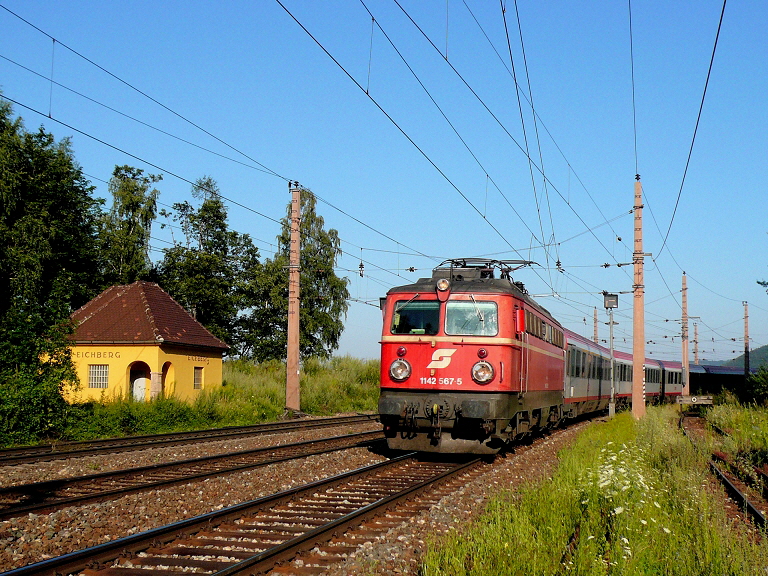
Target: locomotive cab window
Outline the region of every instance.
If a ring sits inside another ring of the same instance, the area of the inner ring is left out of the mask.
[[[498,332],[498,311],[496,302],[453,300],[447,302],[446,309],[445,332],[450,335],[496,336]]]
[[[439,322],[440,302],[436,300],[424,301],[416,301],[412,299],[410,300],[403,300],[396,303],[392,321],[391,334],[420,334],[433,335],[437,334],[439,327]]]

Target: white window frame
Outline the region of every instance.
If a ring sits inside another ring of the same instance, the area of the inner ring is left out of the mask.
[[[88,364],[88,389],[104,389],[108,388],[109,374],[109,364]]]

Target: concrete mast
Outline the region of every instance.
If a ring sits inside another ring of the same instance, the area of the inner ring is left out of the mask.
[[[634,271],[633,302],[633,368],[632,391],[632,414],[638,420],[646,414],[645,401],[645,367],[644,362],[645,358],[644,313],[644,259],[642,229],[642,187],[639,174],[637,174],[634,189],[635,196],[634,209],[634,251],[633,255]]]
[[[290,231],[289,291],[287,339],[286,386],[286,411],[300,412],[299,352],[300,316],[300,199],[301,191],[298,182],[289,182],[289,186],[292,197],[291,204]]]

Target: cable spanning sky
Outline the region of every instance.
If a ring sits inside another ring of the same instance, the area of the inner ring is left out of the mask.
[[[327,226],[339,230],[344,253],[337,272],[350,278],[351,303],[339,354],[376,358],[382,322],[377,300],[391,287],[425,277],[443,258],[477,256],[534,260],[537,265],[514,274],[566,327],[592,338],[594,307],[598,309],[600,339],[608,338],[602,291],[620,293],[615,348],[631,352],[632,276],[632,256],[634,180],[639,171],[645,196],[646,305],[646,349],[650,357],[680,359],[681,273],[687,272],[689,315],[697,317],[700,359],[725,360],[743,353],[744,301],[749,301],[751,349],[768,343],[768,295],[755,281],[768,279],[768,193],[762,176],[768,172],[768,37],[768,4],[754,0],[727,4],[690,162],[683,179],[723,5],[722,1],[633,2],[631,46],[629,3],[449,0],[235,1],[214,5],[203,2],[72,2],[0,0],[0,88],[30,131],[42,125],[59,139],[70,136],[75,156],[103,198],[114,165],[128,164],[165,177],[158,185],[164,206],[191,199],[190,182],[209,174],[230,201],[230,226],[253,237],[264,258],[271,256],[289,198],[287,180],[295,180],[316,193]],[[181,231],[157,225],[152,231],[152,257],[157,260]]]

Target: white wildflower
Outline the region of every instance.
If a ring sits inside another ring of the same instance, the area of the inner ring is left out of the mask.
[[[666,534],[670,534],[671,532],[668,528],[664,527],[663,526],[663,530]]]
[[[616,507],[613,511],[614,514],[618,515],[624,512],[624,508],[620,506],[618,507]]]

